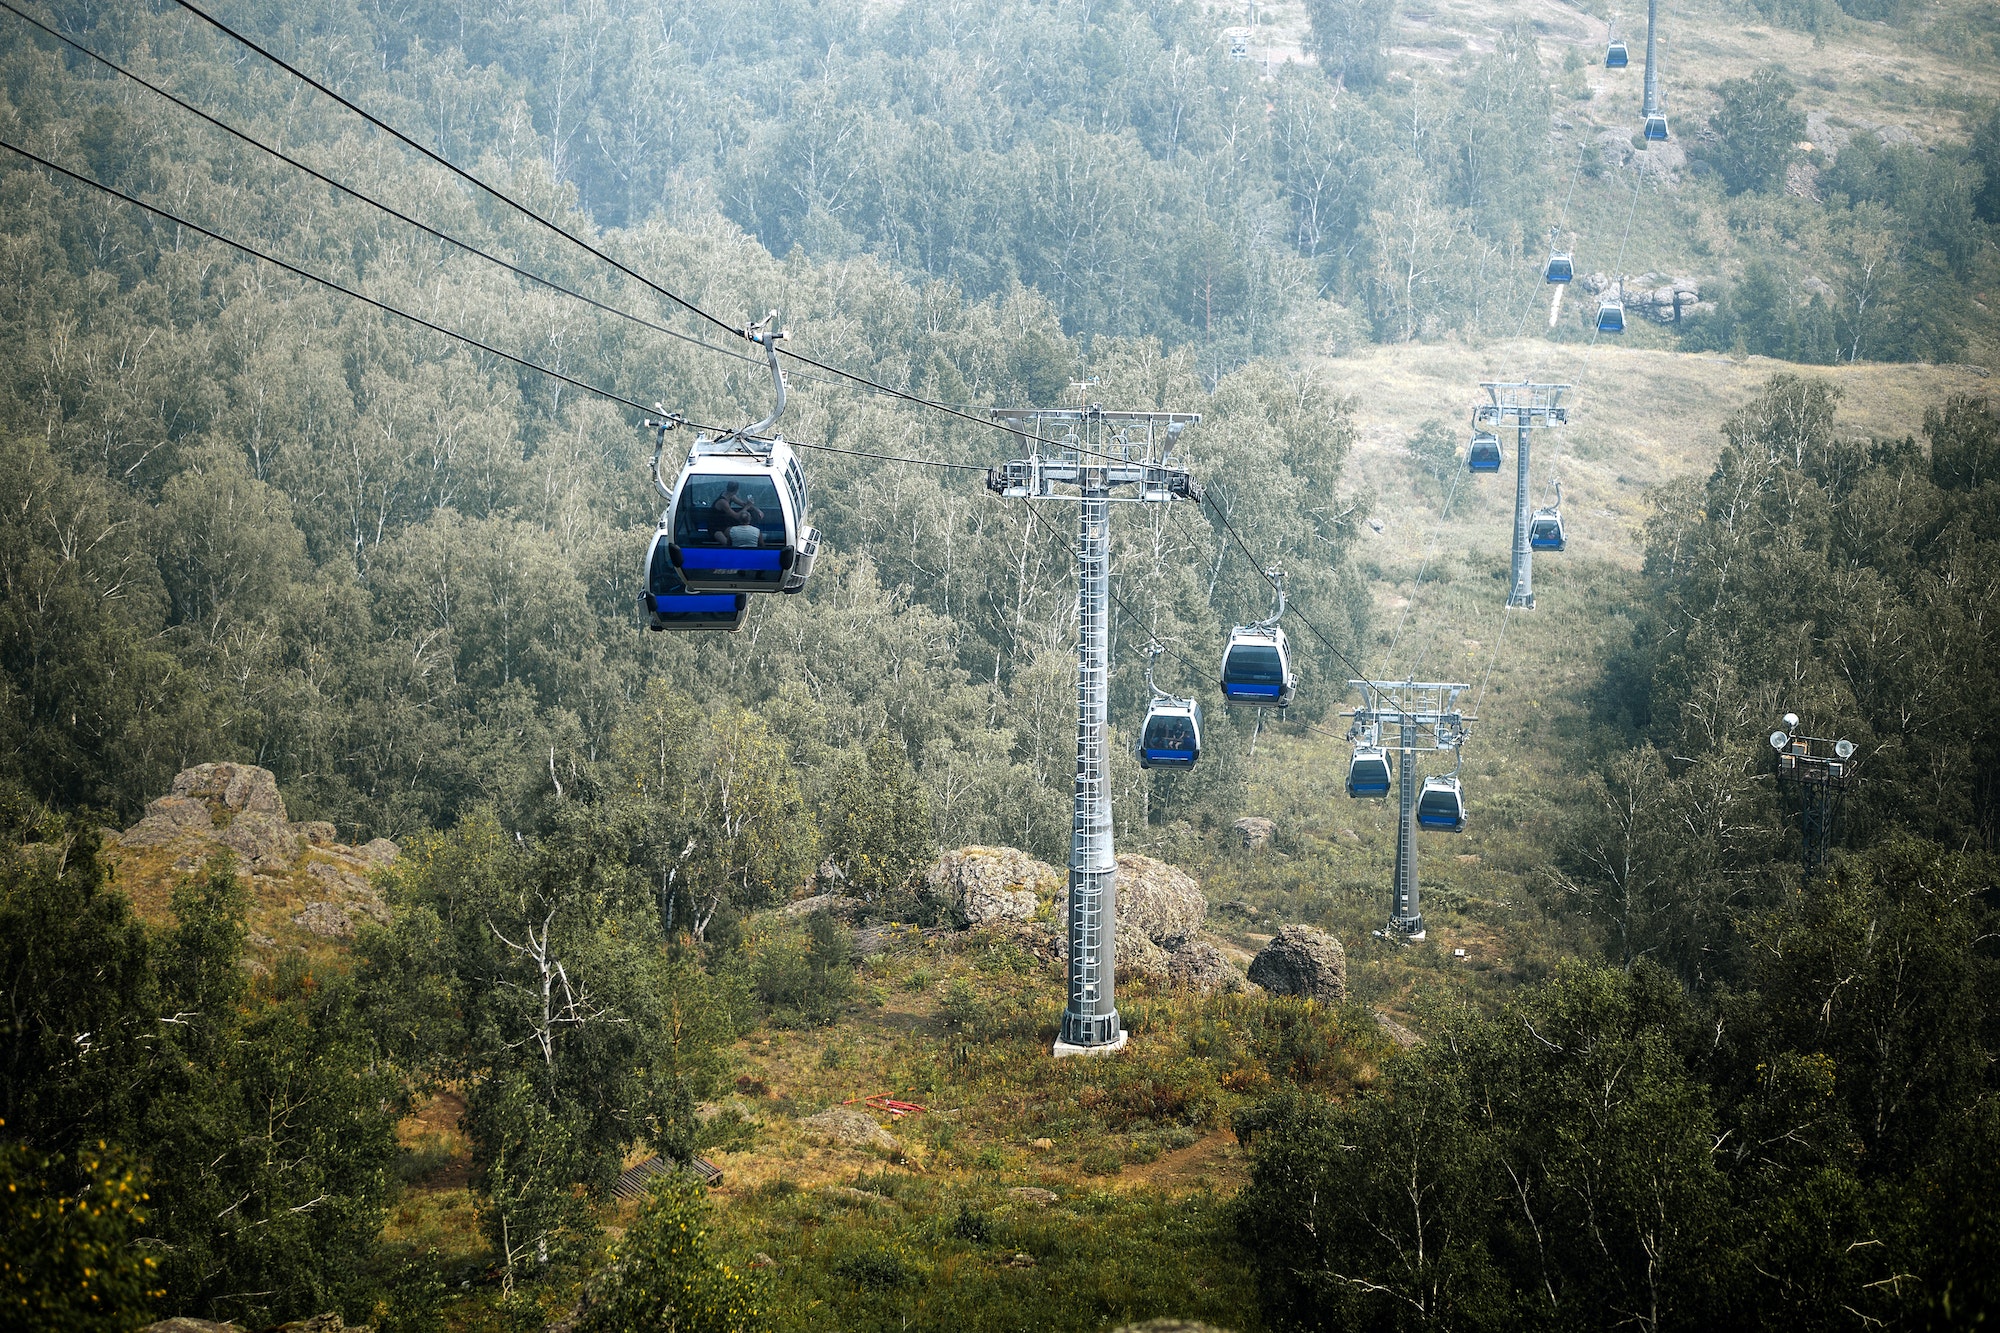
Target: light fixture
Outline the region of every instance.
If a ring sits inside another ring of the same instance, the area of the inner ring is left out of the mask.
[[[1839,739],[1834,746],[1835,753],[1840,759],[1845,760],[1851,757],[1855,751],[1855,745],[1849,739]]]
[[[1795,713],[1788,713],[1783,716],[1782,720],[1786,726],[1788,731],[1794,731],[1798,727],[1800,719]]]
[[[1774,750],[1782,752],[1789,742],[1789,734],[1783,731],[1774,731],[1769,738],[1769,742]]]

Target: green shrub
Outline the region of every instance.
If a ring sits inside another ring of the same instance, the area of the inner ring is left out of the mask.
[[[710,1253],[705,1223],[707,1204],[702,1185],[686,1175],[674,1174],[658,1178],[642,1205],[640,1215],[614,1254],[615,1264],[589,1298],[578,1326],[580,1333],[749,1333],[770,1327],[763,1284],[756,1275],[722,1262]]]
[[[150,1307],[163,1296],[155,1258],[143,1256],[132,1242],[147,1220],[144,1178],[99,1143],[97,1150],[80,1153],[72,1166],[62,1154],[48,1155],[17,1143],[0,1150],[0,1233],[7,1237],[0,1253],[0,1324],[20,1330],[124,1330],[148,1321]]]

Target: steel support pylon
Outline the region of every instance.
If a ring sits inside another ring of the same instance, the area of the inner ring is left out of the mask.
[[[1656,52],[1656,37],[1658,0],[1649,0],[1642,115],[1649,118],[1663,114],[1659,105]]]
[[[1091,1049],[1125,1040],[1115,1001],[1116,923],[1116,868],[1107,777],[1109,602],[1109,495],[1102,468],[1087,469],[1081,490],[1077,534],[1078,592],[1077,754],[1073,793],[1073,823],[1069,872],[1069,945],[1068,998],[1058,1044]]]
[[[1070,498],[1056,487],[1072,488],[1077,504],[1077,734],[1068,889],[1067,1000],[1054,1050],[1056,1056],[1109,1053],[1123,1048],[1128,1040],[1116,1007],[1116,865],[1109,786],[1108,688],[1110,621],[1110,511],[1116,500],[1169,503],[1176,497],[1200,499],[1201,487],[1157,447],[1156,430],[1165,434],[1168,450],[1185,426],[1200,421],[1198,413],[1112,412],[1089,408],[994,410],[993,417],[1019,423],[1034,452],[988,472],[988,489],[1008,498]],[[1138,488],[1130,497],[1113,494],[1125,486]]]
[[[1517,465],[1517,483],[1513,532],[1512,579],[1507,605],[1531,610],[1535,604],[1532,582],[1532,549],[1530,539],[1530,511],[1531,431],[1527,425],[1519,425],[1516,431]]]
[[[1415,938],[1426,934],[1421,912],[1418,865],[1416,805],[1417,767],[1415,753],[1419,725],[1404,713],[1399,730],[1400,749],[1398,769],[1399,815],[1394,886],[1394,907],[1389,923],[1390,930]]]
[[[1460,710],[1457,699],[1470,686],[1461,682],[1357,680],[1348,681],[1349,688],[1361,692],[1362,704],[1351,712],[1356,734],[1379,735],[1380,727],[1397,727],[1398,816],[1392,911],[1384,934],[1415,940],[1424,939],[1427,929],[1421,910],[1418,851],[1419,751],[1426,750],[1450,752],[1455,762],[1475,717]]]

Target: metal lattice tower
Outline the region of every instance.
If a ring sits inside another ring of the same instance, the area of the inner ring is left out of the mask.
[[[1796,715],[1786,715],[1787,731],[1773,732],[1769,740],[1777,754],[1777,777],[1781,788],[1793,786],[1798,802],[1803,874],[1808,881],[1816,877],[1828,861],[1835,828],[1839,800],[1854,779],[1854,746],[1850,741],[1795,735]]]
[[[1470,687],[1464,683],[1360,680],[1349,679],[1348,688],[1360,691],[1363,703],[1349,714],[1358,730],[1388,726],[1397,727],[1399,812],[1393,907],[1387,930],[1414,940],[1422,940],[1427,931],[1421,914],[1417,838],[1417,753],[1422,749],[1453,752],[1454,761],[1466,738],[1468,724],[1477,719],[1459,710],[1457,697]],[[1430,744],[1423,744],[1425,730],[1430,732]]]
[[[1199,500],[1202,490],[1189,473],[1168,458],[1175,438],[1200,414],[1161,412],[1107,412],[1094,405],[1072,409],[994,409],[994,419],[1019,423],[1034,452],[988,472],[987,488],[1008,498],[1075,498],[1078,503],[1076,554],[1078,563],[1077,738],[1069,876],[1068,999],[1054,1053],[1058,1056],[1116,1051],[1127,1042],[1115,1004],[1116,872],[1108,777],[1109,519],[1112,502],[1170,503],[1176,496]],[[1113,494],[1134,487],[1137,494]]]
[[[1475,426],[1497,431],[1509,425],[1516,431],[1517,481],[1512,552],[1512,578],[1507,606],[1533,609],[1530,497],[1531,431],[1567,423],[1567,409],[1559,402],[1571,386],[1564,384],[1481,382],[1490,400],[1475,410]]]

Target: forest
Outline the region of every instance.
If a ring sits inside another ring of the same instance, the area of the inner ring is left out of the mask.
[[[0,0],[0,1023],[0,1301],[8,1328],[137,1330],[177,1315],[237,1329],[437,1330],[1974,1328],[2000,1305],[2000,408],[2000,19],[1975,0],[1679,0],[1661,6],[1669,140],[1638,133],[1644,25],[1604,4],[974,0],[408,4]],[[996,497],[987,472],[1023,452],[993,408],[1199,413],[1171,448],[1201,497],[1111,507],[1107,790],[1117,852],[1119,1054],[1062,1061],[1078,749],[1078,512],[1065,496]],[[648,633],[655,453],[766,415],[774,385],[746,330],[769,311],[786,333],[786,408],[822,546],[800,596],[752,596],[738,633]],[[1396,936],[1394,803],[1349,800],[1351,678],[1460,680],[1471,738],[1425,771],[1463,785],[1466,831],[1421,834],[1425,935]],[[1468,474],[1466,416],[1484,381],[1563,379],[1574,407],[1539,448],[1530,497],[1574,534],[1535,564],[1536,609],[1507,610],[1513,477]],[[1273,616],[1278,578],[1298,696],[1283,710],[1230,704],[1216,666],[1232,630]],[[1785,716],[1854,750],[1823,860],[1768,738]],[[1199,764],[1142,766],[1139,724],[1161,691],[1201,704]],[[1266,964],[1301,938],[1335,980],[1293,985]]]

